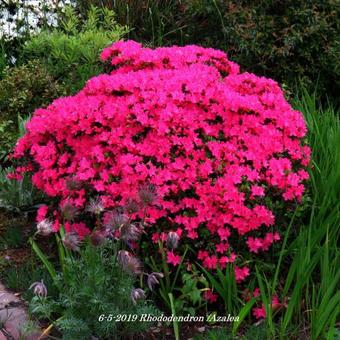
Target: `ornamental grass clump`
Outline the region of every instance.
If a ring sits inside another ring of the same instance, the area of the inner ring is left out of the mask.
[[[169,247],[167,259],[176,266],[184,248],[189,243],[194,252],[192,259],[199,260],[206,269],[224,268],[227,263],[235,262],[236,281],[241,283],[250,273],[237,253],[237,249],[243,248],[255,254],[268,250],[272,244],[280,239],[280,224],[276,222],[275,202],[286,204],[301,200],[305,189],[304,182],[308,177],[306,170],[310,156],[310,148],[305,145],[306,127],[302,114],[288,104],[281,89],[275,81],[247,73],[240,73],[238,65],[228,60],[226,54],[218,50],[193,46],[148,49],[133,41],[120,41],[105,49],[100,56],[110,72],[90,79],[82,90],[75,95],[58,99],[46,108],[36,110],[27,126],[27,132],[17,143],[13,156],[21,162],[17,169],[16,177],[27,171],[31,172],[34,185],[63,206],[67,203],[81,211],[65,229],[80,233],[81,238],[96,226],[85,207],[96,198],[101,204],[101,210],[131,208],[132,221],[144,224],[148,242],[166,241],[169,234],[176,232],[176,247]],[[53,230],[58,231],[60,220],[59,210],[55,206],[48,212],[54,219]]]

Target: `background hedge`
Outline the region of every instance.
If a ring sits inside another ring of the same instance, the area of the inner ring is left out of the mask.
[[[269,77],[287,85],[292,89],[300,79],[309,87],[315,87],[316,83],[321,96],[336,99],[336,95],[339,91],[340,60],[339,55],[339,2],[332,0],[317,1],[275,0],[242,1],[210,0],[185,0],[181,1],[171,0],[119,0],[115,1],[105,0],[98,0],[90,1],[78,1],[79,10],[84,11],[92,4],[113,8],[117,14],[117,20],[122,24],[126,24],[131,28],[130,37],[138,41],[143,41],[155,46],[170,45],[198,44],[225,50],[231,59],[239,63],[244,70]]]

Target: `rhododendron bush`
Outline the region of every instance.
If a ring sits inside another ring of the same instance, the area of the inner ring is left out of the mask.
[[[292,109],[285,99],[282,91],[275,81],[247,73],[240,73],[239,66],[228,60],[226,54],[217,50],[193,46],[148,49],[133,41],[120,41],[105,49],[100,57],[107,65],[111,72],[90,79],[82,90],[74,96],[57,99],[48,108],[36,110],[27,126],[27,132],[17,143],[14,155],[21,163],[17,168],[16,177],[25,172],[31,172],[34,185],[56,200],[61,207],[67,204],[82,211],[65,226],[67,231],[72,230],[85,237],[95,225],[86,209],[91,198],[95,197],[106,210],[130,206],[141,200],[141,188],[150,187],[155,196],[150,204],[134,210],[133,220],[144,219],[147,226],[145,230],[149,242],[165,241],[169,232],[178,233],[180,245],[190,244],[195,251],[195,256],[207,269],[224,268],[228,262],[235,262],[236,281],[241,281],[249,275],[249,270],[238,257],[237,248],[243,247],[256,254],[269,249],[272,243],[280,239],[274,213],[267,202],[274,201],[300,201],[304,191],[304,181],[309,177],[305,169],[309,162],[310,150],[304,143],[306,127],[301,113]],[[52,218],[55,232],[61,224],[60,211],[56,207],[41,209],[39,219]],[[178,266],[182,253],[180,248],[167,250],[168,262]]]

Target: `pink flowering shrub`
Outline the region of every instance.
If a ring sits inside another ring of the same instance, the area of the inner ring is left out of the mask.
[[[27,126],[27,133],[16,144],[14,157],[22,161],[16,175],[30,170],[34,185],[58,201],[60,206],[67,204],[84,211],[66,227],[84,238],[95,225],[86,216],[86,207],[91,197],[97,197],[105,209],[127,206],[141,199],[140,190],[145,185],[155,188],[156,198],[152,203],[133,213],[133,220],[145,219],[147,237],[150,242],[165,241],[169,232],[177,232],[180,245],[191,244],[196,253],[196,257],[207,269],[224,268],[227,263],[235,262],[236,281],[241,282],[249,275],[249,268],[241,263],[236,252],[237,247],[242,247],[255,254],[268,250],[272,244],[280,239],[279,229],[269,203],[276,201],[300,201],[304,191],[304,181],[309,177],[305,169],[309,162],[310,150],[304,143],[306,127],[301,113],[292,109],[285,99],[282,91],[275,81],[247,73],[240,73],[238,65],[228,60],[222,51],[193,46],[148,49],[133,41],[115,43],[103,51],[101,57],[112,73],[91,78],[82,90],[74,96],[57,99],[47,109],[37,109]],[[60,214],[57,209],[47,212],[45,207],[39,213],[42,218],[53,215],[55,231],[60,227]],[[167,260],[174,265],[180,264],[181,249],[168,249]]]

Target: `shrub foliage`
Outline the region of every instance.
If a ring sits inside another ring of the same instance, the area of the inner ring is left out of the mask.
[[[22,117],[26,117],[37,108],[47,105],[54,99],[62,94],[60,87],[50,74],[46,68],[37,61],[32,61],[24,65],[14,68],[5,68],[3,77],[0,81],[0,142],[1,146],[0,155],[3,156],[9,151],[15,141],[18,137],[18,116]]]

